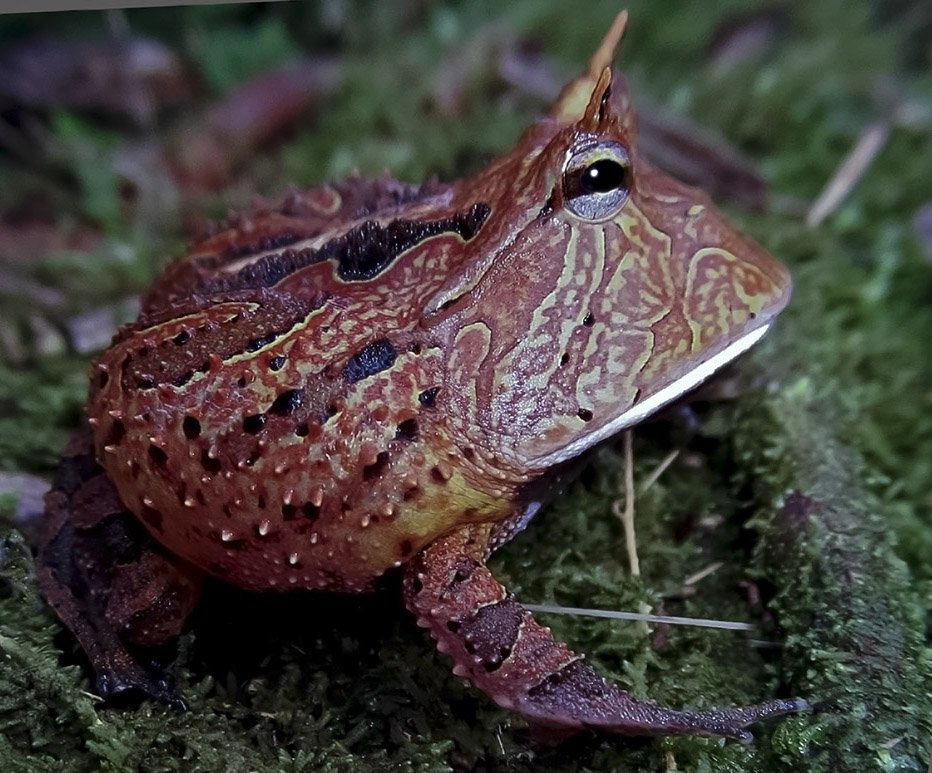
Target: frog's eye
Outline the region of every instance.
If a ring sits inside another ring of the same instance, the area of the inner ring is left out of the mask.
[[[630,159],[626,149],[618,143],[606,142],[577,152],[569,157],[564,167],[563,178],[563,196],[566,207],[575,215],[587,221],[600,221],[613,217],[621,208],[629,196],[632,179]]]

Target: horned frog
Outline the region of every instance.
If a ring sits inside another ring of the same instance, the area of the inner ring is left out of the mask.
[[[470,179],[418,187],[357,179],[289,195],[281,205],[235,219],[170,266],[145,298],[139,320],[120,331],[92,369],[87,432],[72,441],[49,497],[38,575],[46,598],[89,656],[103,697],[134,689],[169,702],[170,690],[139,665],[132,651],[176,638],[198,599],[202,578],[210,575],[251,591],[306,589],[364,593],[387,571],[400,567],[405,604],[453,661],[455,673],[535,725],[570,732],[585,728],[625,734],[692,733],[747,739],[749,723],[802,709],[802,700],[772,700],[756,706],[691,713],[636,700],[606,680],[535,620],[490,573],[485,561],[538,511],[550,481],[588,449],[656,411],[758,342],[789,298],[790,279],[784,267],[730,227],[705,195],[652,168],[637,152],[634,117],[622,78],[609,68],[627,17],[619,15],[584,73],[566,86],[551,111],[523,134],[515,148]]]

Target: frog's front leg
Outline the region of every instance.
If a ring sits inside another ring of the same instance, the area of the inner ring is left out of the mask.
[[[429,629],[440,650],[453,658],[454,670],[502,706],[522,714],[532,725],[572,732],[586,728],[632,735],[675,733],[714,735],[746,741],[752,737],[744,727],[766,718],[799,711],[807,705],[801,700],[774,700],[754,706],[698,712],[676,711],[636,700],[600,675],[541,625],[496,581],[486,566],[492,525],[468,525],[432,543],[407,565],[404,583],[406,602],[421,626]]]
[[[52,489],[46,497],[46,514],[37,567],[38,581],[46,600],[78,640],[96,672],[96,689],[103,698],[133,692],[168,704],[181,705],[164,678],[150,674],[131,653],[127,645],[156,646],[177,637],[200,596],[201,573],[162,552],[130,512],[124,508],[114,488],[94,458],[89,432],[75,437],[60,463]]]

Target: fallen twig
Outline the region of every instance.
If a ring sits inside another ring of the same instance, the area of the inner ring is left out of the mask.
[[[876,122],[866,127],[852,149],[844,159],[829,182],[811,206],[806,216],[806,224],[810,227],[815,227],[832,214],[851,191],[886,144],[891,130],[891,123],[885,120]]]
[[[668,454],[647,477],[638,489],[638,494],[644,494],[661,476],[678,457],[682,449],[675,449]]]
[[[715,562],[707,566],[703,569],[691,575],[684,580],[682,584],[685,587],[693,586],[706,577],[707,577],[719,570],[724,564],[723,562],[719,561],[720,562]]]

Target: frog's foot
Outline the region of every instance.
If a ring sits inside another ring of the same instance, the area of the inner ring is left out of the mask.
[[[677,711],[637,700],[601,676],[542,626],[504,590],[485,566],[490,526],[467,526],[431,544],[408,564],[404,581],[406,602],[421,626],[429,629],[441,651],[454,658],[454,673],[464,677],[502,706],[520,713],[535,726],[562,731],[590,729],[635,735],[666,734],[703,734],[747,741],[753,736],[744,728],[760,720],[803,710],[808,706],[802,700],[774,700],[754,706],[698,712]]]
[[[101,697],[140,696],[178,707],[182,706],[164,676],[150,674],[131,653],[127,645],[155,646],[176,638],[200,595],[200,573],[162,553],[132,515],[124,509],[114,488],[94,459],[87,434],[74,439],[59,467],[53,487],[46,498],[46,518],[37,563],[38,581],[46,600],[78,640],[95,670],[97,690]]]
[[[166,675],[144,668],[126,649],[121,642],[104,642],[99,640],[98,656],[90,658],[96,671],[95,694],[106,700],[122,703],[127,701],[134,705],[138,700],[148,700],[162,704],[176,710],[183,711],[187,709],[187,703],[175,693],[171,679]]]

